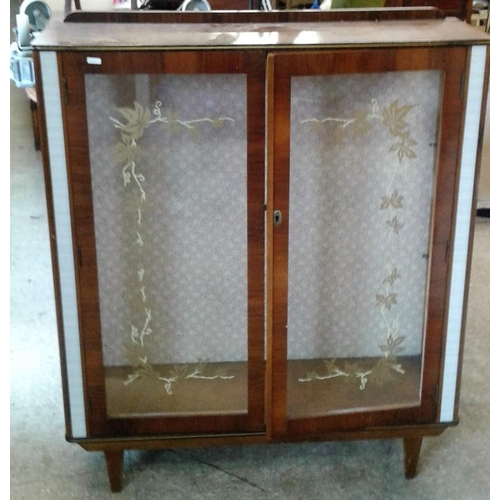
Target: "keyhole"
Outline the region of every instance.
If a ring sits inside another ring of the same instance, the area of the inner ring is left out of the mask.
[[[280,211],[279,210],[275,210],[273,213],[274,225],[275,227],[279,227],[281,225],[282,221],[282,215]]]

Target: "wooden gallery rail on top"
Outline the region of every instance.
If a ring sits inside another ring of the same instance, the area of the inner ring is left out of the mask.
[[[44,123],[42,136],[61,353],[67,439],[88,450],[105,452],[112,490],[120,490],[124,449],[347,439],[402,438],[406,477],[415,476],[422,437],[436,435],[458,422],[458,403],[478,159],[484,115],[489,61],[488,36],[457,20],[426,9],[313,13],[174,13],[71,14],[65,22],[53,21],[34,41],[40,111]]]

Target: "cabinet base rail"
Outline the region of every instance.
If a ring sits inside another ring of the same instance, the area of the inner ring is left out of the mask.
[[[418,462],[422,443],[424,437],[438,436],[450,426],[456,426],[458,422],[443,424],[436,424],[425,426],[415,426],[400,428],[387,428],[348,432],[340,432],[323,436],[310,436],[306,438],[299,436],[271,437],[264,434],[191,436],[123,438],[87,439],[67,439],[79,444],[85,451],[104,452],[111,491],[118,492],[122,490],[123,484],[123,459],[125,450],[138,450],[200,448],[216,446],[226,446],[273,443],[335,441],[373,439],[403,439],[404,470],[406,478],[411,479],[417,475]]]

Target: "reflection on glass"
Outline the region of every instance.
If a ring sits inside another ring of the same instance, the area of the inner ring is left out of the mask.
[[[243,413],[247,408],[247,280],[246,183],[246,75],[86,75],[87,107],[90,149],[101,321],[108,415],[114,417],[165,414],[182,415]]]
[[[436,71],[421,71],[292,78],[291,157],[288,335],[288,380],[287,411],[290,418],[332,414],[336,412],[410,406],[419,404],[422,364],[422,354],[432,198],[433,194],[436,133],[441,73]]]

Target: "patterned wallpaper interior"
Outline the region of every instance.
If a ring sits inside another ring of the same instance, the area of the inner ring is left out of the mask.
[[[106,366],[140,364],[143,371],[154,363],[195,363],[200,360],[221,361],[247,360],[247,314],[246,115],[246,75],[139,75],[135,76],[86,75],[86,85],[89,90],[87,106],[92,178],[104,358]]]
[[[437,124],[441,74],[437,71],[408,72],[292,78],[292,93],[290,221],[288,355],[292,359],[381,356],[390,351],[406,355],[421,354],[430,221],[436,147]]]
[[[222,361],[246,361],[247,339],[246,131],[246,79],[244,75],[86,75],[89,99],[87,104],[104,357],[106,366],[130,364],[133,359],[147,359],[147,363],[195,363],[199,360]],[[421,353],[429,236],[441,73],[436,71],[292,78],[289,299],[289,359],[309,358],[379,356],[389,351],[412,355]]]

